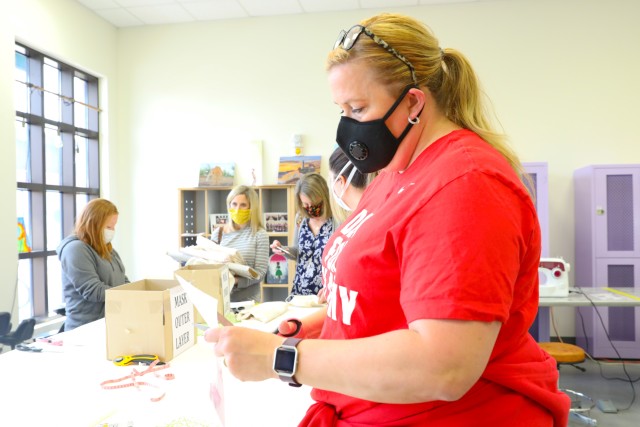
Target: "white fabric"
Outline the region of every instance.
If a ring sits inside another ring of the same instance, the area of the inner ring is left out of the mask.
[[[298,307],[319,307],[325,305],[318,302],[318,295],[293,295],[289,301],[290,305]]]
[[[244,310],[237,314],[237,318],[240,320],[244,320],[252,317],[264,323],[268,322],[288,311],[288,303],[281,301],[273,301],[259,304],[253,307]]]
[[[208,251],[217,252],[229,255],[229,260],[225,262],[233,262],[241,264],[245,264],[244,260],[238,250],[230,247],[225,247],[218,244],[207,238],[202,235],[198,235],[196,239],[196,247],[201,248]]]
[[[192,257],[196,257],[209,263],[228,263],[245,264],[242,256],[237,249],[230,248],[221,246],[199,234],[196,239],[196,246],[188,246],[180,249],[181,252]]]

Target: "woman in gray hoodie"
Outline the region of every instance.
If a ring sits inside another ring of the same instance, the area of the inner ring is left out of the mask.
[[[68,331],[82,325],[104,317],[105,311],[105,293],[106,289],[129,282],[125,272],[125,267],[119,255],[112,246],[111,241],[114,236],[119,213],[115,205],[108,200],[98,198],[89,202],[76,222],[74,233],[63,240],[57,248],[57,255],[60,260],[62,269],[62,284],[65,301],[66,318],[63,330]]]

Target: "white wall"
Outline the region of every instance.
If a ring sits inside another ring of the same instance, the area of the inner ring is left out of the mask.
[[[106,184],[121,213],[115,244],[123,256],[130,278],[169,277],[176,266],[164,253],[178,244],[178,187],[197,185],[196,172],[201,161],[233,160],[242,166],[243,150],[252,140],[263,140],[263,183],[275,183],[278,157],[292,154],[291,134],[302,133],[305,154],[322,154],[324,167],[334,144],[339,112],[330,99],[322,64],[339,31],[378,11],[374,10],[277,17],[123,29],[117,30],[117,46],[112,46],[113,31],[92,21],[91,29],[71,25],[44,1],[25,2],[54,18],[33,37],[53,54],[109,76],[109,134],[110,172]],[[633,0],[498,0],[468,3],[400,8],[394,10],[415,16],[430,25],[441,40],[441,46],[459,49],[470,58],[515,148],[524,161],[548,161],[550,170],[550,253],[573,262],[573,221],[572,170],[590,163],[640,163],[640,148],[635,127],[636,100],[640,98],[640,53],[637,48],[640,28],[634,20],[640,13],[640,4]],[[102,30],[104,48],[85,53],[80,34],[95,34],[95,26]],[[570,311],[561,318],[560,334],[573,335],[574,321]],[[13,205],[0,213],[2,223],[16,220]],[[11,160],[7,173],[6,195],[14,191]],[[13,66],[4,56],[8,42],[3,39],[1,67]],[[57,32],[66,35],[66,43],[48,41]],[[7,121],[3,114],[14,114],[0,102],[0,120]],[[13,244],[3,249],[15,259]],[[11,73],[0,69],[0,76]]]
[[[13,88],[13,81],[15,62],[14,56],[10,55],[14,50],[14,41],[12,32],[3,30],[11,27],[9,14],[3,12],[4,7],[0,5],[0,163],[0,194],[3,200],[0,209],[0,311],[11,311],[12,304],[14,297],[17,266],[17,259],[15,227],[16,216],[15,177],[15,144],[7,143],[15,140],[14,130],[15,108],[11,101]]]
[[[0,5],[0,142],[0,194],[3,200],[0,209],[0,311],[14,311],[14,325],[17,324],[17,311],[11,308],[15,289],[17,266],[17,256],[15,236],[16,219],[15,142],[14,126],[15,118],[15,106],[13,102],[13,86],[15,62],[14,42],[18,41],[102,78],[101,89],[101,105],[104,111],[101,115],[102,145],[102,160],[118,158],[118,140],[114,137],[117,121],[115,92],[117,59],[116,50],[117,32],[115,28],[76,2],[68,0],[32,0],[8,1],[1,0]],[[123,184],[115,173],[109,173],[117,167],[117,162],[103,163],[101,177],[104,194],[117,202],[127,194],[120,188]]]

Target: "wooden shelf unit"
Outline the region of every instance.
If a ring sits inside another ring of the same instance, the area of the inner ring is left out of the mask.
[[[190,188],[179,188],[179,205],[180,209],[179,236],[179,246],[183,247],[195,245],[197,235],[203,233],[207,235],[211,233],[210,214],[227,214],[226,197],[233,187],[194,187]],[[277,239],[285,246],[293,243],[295,223],[294,185],[265,185],[253,187],[258,194],[262,214],[273,212],[287,212],[287,232],[268,232],[270,243]],[[261,283],[261,301],[274,300],[283,300],[290,293],[295,273],[295,261],[288,260],[288,283],[284,284]]]

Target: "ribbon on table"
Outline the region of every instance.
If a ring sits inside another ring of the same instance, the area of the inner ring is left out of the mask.
[[[118,389],[130,387],[135,387],[139,390],[141,386],[147,386],[157,388],[161,388],[156,385],[145,381],[139,381],[139,378],[147,374],[154,373],[156,377],[163,378],[166,380],[172,380],[175,378],[173,373],[166,373],[163,377],[156,372],[169,368],[169,364],[157,365],[159,361],[155,360],[145,371],[139,371],[134,367],[129,375],[120,378],[107,380],[100,383],[101,387],[106,390],[113,389]],[[160,401],[165,395],[167,393],[163,392],[160,396],[149,398],[153,402]],[[132,381],[127,383],[117,384],[123,381],[127,381],[128,380]]]

